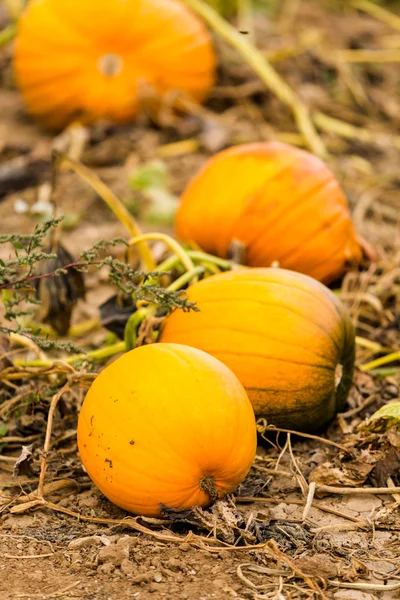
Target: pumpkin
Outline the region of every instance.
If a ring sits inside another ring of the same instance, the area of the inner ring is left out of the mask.
[[[280,267],[305,273],[325,283],[329,283],[342,274],[348,265],[359,263],[362,257],[359,241],[354,230],[346,199],[336,179],[324,163],[314,155],[283,143],[274,142],[244,144],[227,149],[209,160],[189,183],[182,196],[176,219],[176,234],[183,240],[195,242],[208,252],[224,257],[228,256],[232,242],[236,239],[245,245],[244,263],[249,266],[268,267],[277,262]]]
[[[173,344],[153,344],[137,348],[125,354],[103,370],[94,381],[85,398],[78,419],[78,447],[83,464],[92,480],[109,500],[127,510],[141,515],[160,516],[163,505],[176,509],[188,509],[195,506],[205,506],[233,491],[249,471],[256,450],[256,430],[253,409],[245,391],[235,375],[218,360],[197,349]]]
[[[31,0],[20,18],[16,39],[14,64],[17,82],[22,92],[29,111],[51,128],[60,128],[76,119],[87,122],[103,118],[119,122],[127,121],[135,117],[146,97],[158,96],[171,103],[180,94],[192,100],[202,101],[213,82],[216,61],[210,37],[203,23],[183,4],[176,0]]]
[[[308,276],[287,270],[272,268],[253,268],[233,271],[211,276],[189,287],[187,291],[188,300],[196,303],[199,311],[186,313],[177,309],[165,320],[159,341],[186,344],[206,351],[225,363],[237,376],[246,389],[257,417],[265,417],[270,424],[303,432],[317,431],[326,426],[343,407],[351,385],[354,364],[355,344],[354,328],[342,304],[328,288]]]

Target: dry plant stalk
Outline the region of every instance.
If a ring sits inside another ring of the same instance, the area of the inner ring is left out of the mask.
[[[292,89],[273,68],[264,55],[212,8],[202,0],[183,0],[187,5],[196,13],[223,39],[236,49],[273,93],[291,109],[298,127],[309,147],[315,154],[323,158],[327,157],[327,152],[324,143],[315,128],[309,111],[307,107]]]

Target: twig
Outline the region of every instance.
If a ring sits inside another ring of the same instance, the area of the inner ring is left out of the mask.
[[[293,452],[291,442],[291,434],[289,433],[287,437],[288,441],[289,452],[290,454],[293,465],[298,474],[296,477],[298,481],[303,494],[305,497],[308,493],[308,484],[303,475],[301,471],[293,454]]]
[[[308,491],[307,501],[303,511],[302,518],[303,523],[307,519],[313,503],[315,491],[316,489],[316,484],[315,482],[311,482],[309,486]]]
[[[355,126],[351,124],[318,112],[314,115],[314,120],[316,124],[321,130],[338,135],[346,139],[357,140],[365,143],[376,144],[379,139],[388,143],[399,149],[400,147],[400,136],[394,136],[390,134],[386,134],[381,132],[374,132]]]
[[[236,497],[235,499],[236,503],[263,503],[270,504],[268,503],[278,504],[282,503],[287,504],[292,504],[302,506],[305,504],[302,500],[291,499],[273,498],[243,497]],[[356,518],[351,515],[342,512],[319,503],[318,501],[313,500],[312,508],[316,508],[321,511],[349,520],[360,525],[368,525],[368,523]]]
[[[364,49],[350,50],[346,49],[338,52],[338,56],[339,60],[351,63],[387,63],[400,62],[400,49],[378,49],[374,50]]]
[[[392,591],[400,589],[400,583],[390,584],[380,584],[358,583],[344,583],[332,580],[328,580],[328,584],[339,587],[357,590],[384,591]]]
[[[76,587],[81,584],[80,580],[73,582],[67,586],[57,591],[50,593],[45,593],[47,594],[41,593],[37,594],[27,593],[23,593],[15,594],[14,598],[22,598],[27,597],[31,598],[32,597],[45,599],[50,598],[56,598],[61,596],[68,592],[72,589]]]
[[[343,487],[343,488],[334,486],[322,485],[317,484],[316,492],[323,492],[342,495],[360,494],[367,495],[365,494],[378,495],[400,493],[400,487],[390,487],[392,488],[385,487],[367,488],[359,487],[361,488],[353,487]]]
[[[26,555],[19,555],[1,554],[2,558],[13,559],[33,559],[46,558],[54,556],[54,554],[52,553],[48,553],[46,554]]]
[[[309,434],[292,430],[281,428],[276,427],[271,425],[265,427],[264,431],[260,431],[262,436],[265,431],[276,432],[281,432],[290,434],[294,434],[294,435],[316,440],[324,443],[328,445],[331,445],[338,448],[347,453],[352,454],[351,450],[331,440],[323,438],[319,436],[313,434]]]
[[[376,394],[371,394],[365,401],[361,403],[361,405],[347,411],[343,413],[338,413],[338,417],[346,418],[351,417],[353,417],[358,414],[376,401]]]
[[[303,579],[308,586],[323,600],[327,600],[327,598],[323,591],[317,583],[307,575],[283,552],[279,550],[275,542],[269,541],[265,547],[265,551],[269,553],[276,558],[286,563],[299,577]]]
[[[363,11],[371,15],[384,22],[395,29],[400,30],[400,17],[391,12],[384,8],[369,0],[351,0],[351,5],[355,8]]]
[[[396,487],[391,477],[388,477],[387,480],[387,486],[392,489]],[[393,496],[396,502],[396,503],[400,503],[400,494],[396,493],[393,493]]]
[[[48,495],[66,488],[69,487],[78,487],[77,481],[70,479],[63,479],[61,480],[55,481],[44,485],[42,492],[43,496],[48,496]],[[0,500],[0,505],[6,504],[11,500],[19,504],[24,504],[32,500],[37,500],[38,493],[36,489],[35,491],[14,498],[10,497],[6,497]],[[19,485],[16,481],[13,486]]]
[[[277,97],[291,109],[298,127],[311,150],[316,154],[322,157],[326,157],[327,153],[323,142],[316,130],[306,106],[292,89],[273,68],[261,52],[257,49],[242,35],[236,30],[222,17],[202,0],[183,0],[187,5],[203,19],[204,19],[215,32],[237,50],[267,86],[275,93]]]
[[[47,468],[47,455],[50,449],[50,444],[52,429],[54,415],[57,404],[60,399],[70,388],[70,382],[67,382],[53,397],[51,401],[48,416],[47,423],[45,440],[43,449],[41,457],[41,469],[39,477],[39,481],[37,491],[37,498],[43,498],[44,479]]]

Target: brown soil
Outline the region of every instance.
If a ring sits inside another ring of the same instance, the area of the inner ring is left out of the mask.
[[[79,389],[56,413],[45,484],[67,482],[57,492],[45,487],[46,498],[53,506],[26,506],[18,514],[15,496],[28,494],[36,489],[48,404],[46,400],[6,417],[9,435],[21,438],[2,447],[0,464],[2,499],[0,534],[0,599],[73,598],[116,600],[159,598],[190,600],[217,599],[278,599],[392,600],[400,597],[399,494],[327,494],[317,499],[305,515],[304,480],[346,487],[400,485],[397,433],[377,434],[366,442],[356,427],[379,407],[399,395],[399,371],[377,379],[358,370],[345,414],[338,418],[323,437],[353,448],[353,458],[322,440],[293,439],[287,448],[283,434],[261,443],[252,471],[235,496],[209,509],[186,515],[168,515],[163,521],[133,518],[109,503],[91,483],[80,465],[75,442],[76,414],[85,392]],[[400,119],[400,68],[397,63],[349,63],[337,57],[336,49],[398,47],[400,35],[386,23],[350,8],[333,8],[334,2],[301,1],[294,15],[296,2],[281,3],[288,9],[257,19],[258,45],[275,56],[275,66],[312,109],[339,120],[334,123],[320,120],[321,133],[330,153],[330,163],[345,187],[358,231],[380,251],[381,263],[360,274],[349,274],[342,283],[342,296],[358,326],[359,335],[399,350],[399,296],[389,290],[399,284],[395,274],[399,264],[399,213],[400,205],[398,159]],[[170,192],[179,196],[186,183],[211,154],[223,147],[245,141],[277,139],[296,142],[300,141],[288,110],[276,99],[229,48],[218,45],[222,65],[220,79],[201,119],[190,116],[157,127],[144,118],[134,125],[119,127],[99,123],[88,131],[89,139],[81,157],[127,204],[136,199],[128,184],[129,173],[138,166],[160,156],[168,168]],[[49,160],[53,139],[26,116],[19,93],[13,88],[10,62],[11,46],[0,52],[0,185],[10,186],[0,201],[0,232],[32,231],[35,220],[30,210],[38,199],[39,185],[49,179]],[[76,255],[100,239],[127,235],[98,197],[75,174],[62,172],[56,194],[57,204],[75,225],[63,234],[66,247]],[[88,275],[88,295],[72,316],[75,323],[98,315],[98,307],[113,291],[101,272]],[[13,462],[31,435],[34,439],[33,471],[12,478]],[[166,144],[189,139],[200,141],[196,150],[174,155],[165,151]],[[101,329],[80,340],[88,347],[100,346],[108,333]],[[358,365],[372,358],[369,350],[359,350]],[[338,122],[346,122],[355,128],[340,134]],[[20,214],[15,208],[22,199],[29,209]],[[22,185],[21,178],[30,176],[32,181]],[[155,228],[143,219],[144,230]]]

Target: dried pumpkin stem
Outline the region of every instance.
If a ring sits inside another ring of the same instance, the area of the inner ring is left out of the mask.
[[[400,360],[400,350],[386,355],[377,359],[364,364],[360,366],[360,370],[365,372],[370,371],[376,368],[389,363]]]
[[[56,160],[58,165],[65,164],[76,173],[94,189],[104,201],[127,230],[132,237],[137,238],[142,236],[142,232],[136,221],[124,205],[119,199],[92,171],[82,164],[64,155],[56,155]],[[144,264],[149,271],[154,271],[156,268],[156,264],[149,248],[145,242],[145,238],[138,241],[138,250]]]
[[[218,492],[215,483],[215,478],[211,475],[206,475],[200,480],[199,485],[200,489],[206,493],[209,497],[212,504],[218,500]]]
[[[207,22],[213,30],[239,52],[267,86],[273,91],[280,100],[291,108],[299,129],[303,135],[310,149],[320,157],[326,157],[327,153],[325,146],[314,126],[308,109],[292,89],[274,69],[261,52],[257,49],[243,36],[212,8],[202,0],[183,0],[189,7]]]

